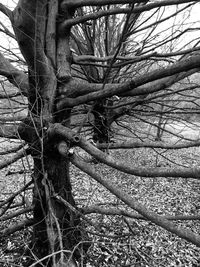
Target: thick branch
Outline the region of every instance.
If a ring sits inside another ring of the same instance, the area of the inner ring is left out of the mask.
[[[59,102],[57,106],[58,109],[62,109],[66,107],[71,107],[91,101],[99,99],[114,96],[112,95],[128,94],[128,92],[133,91],[130,95],[142,95],[152,93],[158,91],[153,88],[149,89],[149,87],[141,89],[142,88],[136,88],[147,83],[160,79],[171,76],[178,73],[185,72],[189,71],[193,69],[200,68],[200,55],[194,55],[187,59],[179,61],[180,62],[175,63],[171,66],[158,70],[149,72],[144,75],[135,78],[128,82],[121,84],[107,84],[103,87],[101,84],[93,85],[94,89],[103,89],[98,92],[93,92],[83,96],[78,97],[75,99],[67,98],[69,99],[64,99]],[[165,88],[165,84],[159,85],[159,90]],[[88,87],[92,87],[91,83]]]
[[[152,167],[154,168],[143,167],[135,168],[129,164],[113,158],[112,156],[105,153],[98,149],[83,137],[77,136],[75,132],[59,124],[53,124],[49,129],[49,135],[52,136],[56,135],[62,138],[66,141],[70,141],[83,149],[98,160],[103,163],[120,171],[137,176],[144,177],[161,177],[186,178],[190,178],[199,179],[200,172],[200,168],[175,168],[171,169],[167,168],[158,168]]]
[[[167,220],[163,217],[153,212],[146,209],[146,207],[141,204],[135,199],[133,198],[125,192],[122,188],[118,188],[117,186],[113,185],[113,183],[108,180],[103,179],[99,174],[97,174],[93,166],[87,164],[79,158],[73,154],[70,158],[71,162],[77,167],[89,175],[105,187],[113,194],[116,196],[126,204],[133,209],[152,222],[161,227],[196,245],[196,246],[200,247],[200,236],[194,233],[188,229],[184,229],[178,226],[177,226],[168,220]]]

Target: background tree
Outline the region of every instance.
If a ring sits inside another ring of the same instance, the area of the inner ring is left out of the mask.
[[[77,208],[72,192],[70,162],[84,172],[88,174],[130,208],[138,212],[134,217],[143,218],[200,247],[200,236],[189,229],[179,227],[167,218],[149,210],[120,187],[115,186],[112,182],[103,178],[94,167],[83,160],[78,155],[82,150],[88,153],[98,161],[119,171],[139,177],[167,177],[198,178],[199,168],[175,167],[134,167],[112,155],[108,155],[101,150],[106,148],[115,149],[124,148],[128,149],[146,147],[157,149],[179,149],[199,145],[199,140],[182,140],[180,144],[153,142],[146,138],[152,134],[155,140],[154,128],[150,133],[148,125],[159,128],[158,117],[173,121],[183,121],[184,113],[189,109],[196,113],[198,106],[198,83],[189,81],[188,77],[199,71],[200,64],[199,45],[199,37],[188,34],[198,30],[198,24],[191,21],[184,23],[193,8],[199,5],[199,1],[163,1],[155,2],[143,1],[75,0],[71,1],[39,0],[32,2],[23,0],[18,2],[13,12],[1,3],[0,11],[9,18],[13,31],[1,22],[1,31],[18,44],[21,54],[16,53],[11,49],[2,48],[0,60],[0,74],[17,88],[8,87],[2,77],[2,112],[2,137],[21,139],[20,145],[10,149],[5,153],[17,152],[13,157],[2,164],[2,168],[27,155],[31,155],[33,162],[33,178],[8,199],[1,203],[2,215],[9,209],[14,199],[33,184],[33,197],[32,204],[27,204],[26,209],[18,211],[17,215],[33,210],[33,216],[15,227],[3,230],[1,235],[5,236],[25,226],[33,226],[32,242],[30,248],[32,255],[28,264],[34,266],[77,266],[78,261],[81,265],[90,243],[85,224],[89,221],[85,214],[107,212],[96,207],[92,209]],[[92,137],[88,125],[93,127],[93,139],[100,142],[96,146],[88,140]],[[110,140],[110,125],[115,128],[115,143]],[[111,210],[113,214],[120,215],[120,210]],[[189,40],[181,46],[186,35]],[[15,120],[19,127],[12,126]],[[23,203],[27,202],[27,198],[23,197]],[[173,130],[169,128],[168,135]],[[175,136],[181,138],[178,132]]]

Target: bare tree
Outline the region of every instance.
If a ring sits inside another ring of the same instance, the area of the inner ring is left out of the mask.
[[[141,177],[177,177],[198,179],[200,168],[168,168],[134,167],[105,153],[101,149],[137,148],[142,147],[169,149],[179,149],[199,145],[199,141],[186,140],[178,144],[144,141],[138,132],[141,141],[136,141],[129,138],[116,143],[111,143],[109,138],[104,139],[111,124],[119,118],[124,118],[130,120],[153,124],[152,116],[164,113],[174,118],[174,112],[183,112],[183,105],[174,109],[171,103],[174,98],[179,104],[187,94],[183,95],[184,90],[189,92],[198,88],[199,84],[182,88],[172,86],[200,70],[199,37],[194,38],[190,36],[190,41],[183,48],[179,43],[188,33],[197,29],[196,23],[193,27],[184,24],[182,14],[187,14],[194,5],[198,5],[199,1],[182,0],[158,1],[154,2],[125,0],[65,0],[61,1],[51,0],[38,0],[34,1],[20,0],[13,11],[0,3],[0,11],[9,18],[13,28],[13,32],[2,23],[1,31],[18,43],[22,56],[10,51],[0,55],[0,74],[18,89],[16,93],[4,86],[4,98],[8,99],[13,114],[13,104],[10,99],[17,101],[17,116],[23,107],[28,107],[26,118],[16,117],[15,121],[21,121],[18,128],[5,124],[1,134],[4,137],[23,139],[23,143],[7,152],[17,152],[13,158],[2,164],[2,168],[27,155],[31,155],[33,162],[33,171],[32,180],[10,198],[0,204],[4,209],[2,216],[10,206],[14,198],[29,187],[33,182],[33,203],[24,210],[17,213],[17,215],[33,211],[32,218],[13,228],[8,228],[1,233],[5,236],[26,226],[33,225],[32,252],[35,258],[30,261],[31,266],[78,266],[88,249],[89,239],[82,221],[87,221],[85,214],[91,213],[93,209],[77,209],[73,195],[70,177],[70,162],[84,172],[93,178],[129,207],[139,213],[138,218],[143,218],[200,247],[200,236],[190,230],[176,226],[170,219],[149,210],[126,192],[105,179],[95,171],[95,167],[81,159],[74,148],[78,147],[88,153],[100,162],[122,172]],[[96,146],[85,137],[80,133],[87,130],[88,123],[92,124],[103,136],[101,142]],[[182,17],[182,21],[170,25],[171,32],[159,26]],[[172,95],[170,104],[164,103],[166,110],[157,108]],[[27,96],[28,104],[24,101],[19,104],[18,96],[22,99]],[[84,115],[77,125],[77,114]],[[91,113],[95,114],[93,120],[88,119]],[[171,8],[167,14],[164,12],[167,7]],[[96,207],[95,212],[104,212]],[[132,124],[125,123],[130,130]],[[151,115],[151,120],[147,119],[147,114]],[[195,94],[196,108],[198,98]],[[170,49],[165,48],[170,45]],[[12,121],[9,116],[8,121]]]

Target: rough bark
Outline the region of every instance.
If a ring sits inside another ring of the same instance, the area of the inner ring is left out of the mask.
[[[21,138],[29,144],[34,162],[34,171],[33,178],[34,182],[33,199],[34,208],[33,212],[35,224],[33,228],[32,251],[38,261],[36,266],[76,266],[75,258],[79,259],[78,246],[72,256],[71,252],[81,239],[80,220],[76,213],[68,207],[57,200],[56,196],[58,195],[73,207],[75,204],[72,194],[69,173],[69,160],[63,158],[59,153],[57,149],[57,145],[60,140],[55,139],[47,140],[45,132],[49,124],[55,121],[60,122],[64,120],[70,121],[70,112],[67,111],[56,113],[55,104],[56,97],[59,98],[58,89],[64,80],[66,82],[70,75],[70,67],[69,56],[67,57],[64,48],[65,45],[69,53],[69,38],[58,37],[56,34],[57,26],[58,8],[58,1],[37,0],[33,2],[28,0],[20,0],[16,8],[13,13],[13,25],[19,46],[28,66],[28,91],[29,111],[28,116],[21,124],[18,130]],[[61,71],[61,66],[64,66]]]

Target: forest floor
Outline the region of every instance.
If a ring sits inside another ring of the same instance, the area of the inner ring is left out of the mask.
[[[87,267],[102,267],[106,266],[115,267],[141,267],[171,267],[175,266],[182,267],[196,267],[200,266],[200,248],[197,247],[162,229],[147,221],[120,216],[91,214],[86,217],[91,221],[93,225],[85,225],[91,240],[91,246],[88,252],[88,260]],[[150,178],[143,178],[119,172],[102,164],[94,164],[95,170],[105,178],[128,193],[147,208],[161,215],[193,215],[200,214],[200,180],[196,179]],[[118,150],[111,152],[112,156],[123,161],[132,166],[166,167],[173,168],[176,166],[193,167],[200,165],[200,147],[194,147],[188,149],[164,151],[159,149],[155,150],[147,148],[124,150]],[[103,208],[113,208],[127,211],[131,211],[129,208],[104,188],[91,178],[73,166],[71,169],[73,193],[78,207],[86,207],[97,205]],[[27,251],[31,229],[24,229],[23,231],[17,232],[6,238],[0,238],[0,266],[7,267],[23,266],[23,263],[26,259],[25,251]],[[32,164],[30,159],[23,159],[0,171],[0,200],[8,198],[12,192],[20,189],[20,187],[30,179],[30,174],[28,170]],[[199,220],[193,221],[176,221],[175,224],[192,230],[196,233],[200,233],[200,227]],[[0,221],[0,230],[11,225],[19,222],[19,217],[8,221]],[[16,173],[26,167],[27,172],[22,174]],[[15,204],[21,201],[18,197]],[[0,160],[5,160],[4,156]]]

